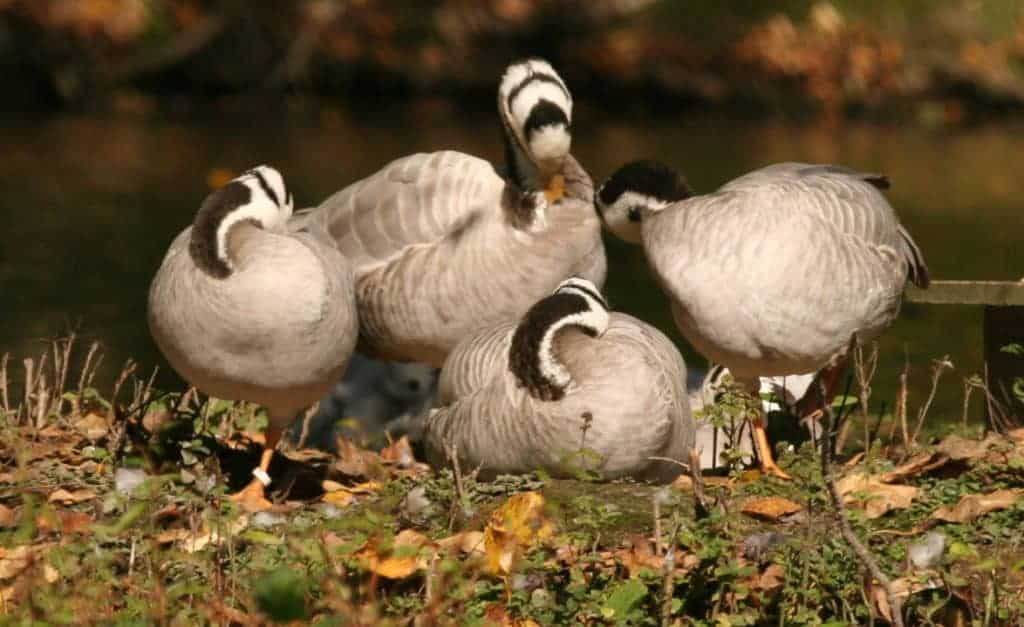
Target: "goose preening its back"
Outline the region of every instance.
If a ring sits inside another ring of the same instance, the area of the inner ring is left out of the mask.
[[[289,220],[294,205],[280,172],[262,165],[243,174],[206,197],[193,222],[172,243],[150,288],[147,320],[156,343],[177,373],[204,392],[219,398],[250,401],[264,405],[268,414],[265,449],[251,485],[235,496],[250,508],[265,507],[264,488],[270,481],[266,473],[279,436],[296,414],[325,395],[340,377],[352,353],[358,330],[350,265],[323,233],[290,230]]]
[[[570,476],[578,470],[597,470],[606,478],[629,476],[666,482],[680,473],[681,467],[658,457],[686,461],[694,442],[694,425],[686,392],[686,367],[676,347],[660,331],[626,314],[611,313],[594,283],[574,277],[562,283],[554,293],[538,301],[518,320],[493,324],[462,340],[445,362],[440,379],[440,409],[433,410],[425,421],[424,440],[429,461],[436,466],[444,466],[451,451],[458,456],[462,469],[480,469],[483,477],[542,469],[556,476]]]
[[[572,98],[563,81],[548,63],[533,59],[511,65],[503,76],[498,93],[498,110],[504,129],[508,171],[503,177],[489,161],[451,150],[399,158],[376,173],[343,189],[301,217],[329,232],[354,267],[360,322],[360,351],[370,357],[398,361],[419,361],[439,368],[459,340],[478,327],[521,316],[536,300],[549,293],[564,279],[577,273],[602,286],[606,267],[599,222],[593,211],[592,180],[569,153]]]
[[[728,367],[736,380],[754,395],[759,389],[758,377],[815,372],[821,368],[825,386],[835,391],[845,354],[853,338],[865,343],[880,334],[896,318],[907,281],[926,288],[929,275],[920,251],[881,192],[888,187],[887,178],[833,165],[778,163],[739,177],[710,194],[694,196],[681,177],[665,165],[647,160],[627,164],[613,174],[598,193],[597,208],[608,228],[625,240],[641,243],[652,272],[669,299],[674,320],[686,339],[709,360]],[[754,430],[765,471],[786,476],[772,461],[762,421],[755,421]]]

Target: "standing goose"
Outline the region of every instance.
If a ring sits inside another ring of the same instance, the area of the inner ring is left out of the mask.
[[[563,81],[547,62],[531,59],[508,66],[498,90],[498,109],[504,128],[508,173],[502,177],[490,162],[460,152],[446,151],[408,156],[394,161],[375,174],[343,189],[301,217],[328,231],[354,267],[360,322],[360,352],[377,359],[422,362],[438,368],[458,341],[479,326],[520,317],[536,300],[549,293],[564,279],[577,273],[602,286],[607,269],[598,218],[593,213],[593,182],[570,154],[572,99]]]
[[[889,186],[885,176],[861,173],[841,166],[786,163],[772,165],[737,178],[710,195],[694,196],[678,173],[658,162],[640,161],[627,164],[613,174],[598,193],[597,208],[608,228],[627,241],[642,243],[648,263],[670,302],[675,322],[688,341],[708,359],[729,368],[737,382],[756,395],[759,377],[808,373],[827,367],[822,376],[829,397],[837,385],[847,348],[854,337],[864,343],[878,336],[896,318],[907,281],[926,288],[930,279],[920,251],[881,192]],[[787,476],[773,461],[761,417],[753,423],[763,470],[781,477]]]
[[[327,236],[288,230],[294,202],[279,171],[263,165],[246,172],[207,196],[191,224],[172,243],[150,288],[148,319],[153,338],[174,369],[198,389],[219,398],[251,401],[265,406],[268,416],[265,447],[253,481],[233,498],[252,510],[269,507],[263,489],[271,482],[267,472],[278,437],[296,414],[326,394],[340,377],[352,353],[358,332],[352,279],[348,264]]]
[[[424,436],[428,459],[435,466],[445,465],[449,445],[456,453],[463,469],[479,468],[485,478],[504,473],[522,473],[542,469],[556,476],[570,476],[578,469],[598,470],[607,478],[627,476],[667,482],[680,473],[679,465],[653,458],[687,459],[694,442],[694,426],[685,389],[686,366],[674,345],[659,331],[641,321],[621,313],[610,313],[594,283],[575,277],[560,284],[554,293],[533,305],[519,321],[507,321],[486,327],[462,341],[447,359],[442,370],[439,389],[441,408],[432,411],[426,420]]]

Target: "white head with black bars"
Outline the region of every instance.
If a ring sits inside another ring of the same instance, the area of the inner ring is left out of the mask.
[[[637,160],[624,165],[611,175],[598,191],[595,197],[595,203],[600,217],[607,228],[623,240],[634,243],[641,243],[641,225],[645,214],[658,211],[674,203],[693,196],[693,192],[680,174],[660,162],[648,160]]]
[[[560,170],[571,146],[572,97],[563,80],[547,61],[534,58],[516,62],[508,66],[502,78],[498,94],[498,109],[507,130],[507,141],[515,143],[508,146],[508,166],[513,169],[513,177],[521,186],[543,186],[549,177]],[[535,172],[529,171],[531,165]]]
[[[562,282],[552,294],[534,304],[524,316],[514,333],[509,351],[509,367],[517,382],[536,398],[547,401],[561,400],[571,382],[571,375],[567,369],[558,359],[554,350],[554,338],[561,330],[572,327],[591,337],[599,337],[607,330],[610,319],[608,306],[597,287],[588,280],[577,277],[573,277]]]
[[[254,225],[266,230],[275,230],[283,227],[291,216],[294,208],[293,199],[280,172],[272,167],[261,165],[247,171],[211,193],[204,201],[193,222],[189,251],[196,266],[214,278],[227,278],[235,268],[229,249],[229,236],[233,228],[244,223]]]

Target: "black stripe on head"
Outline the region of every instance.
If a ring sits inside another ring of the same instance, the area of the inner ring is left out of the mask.
[[[231,269],[218,254],[218,244],[217,237],[220,226],[224,219],[239,207],[249,203],[252,198],[252,190],[237,179],[211,193],[204,201],[194,220],[189,245],[189,253],[196,266],[207,274],[216,278],[225,278],[231,274]]]
[[[513,104],[520,93],[530,84],[536,82],[547,82],[556,85],[565,95],[567,100],[571,101],[571,97],[562,81],[557,77],[547,73],[530,71],[532,72],[510,91],[505,102],[510,111]]]
[[[585,293],[599,303],[606,309],[610,309],[604,297],[598,292],[581,283],[573,282],[574,283],[565,284],[558,288],[557,292],[562,293],[574,290]]]
[[[509,367],[520,386],[525,388],[530,395],[545,401],[557,401],[565,396],[565,387],[550,379],[545,373],[542,362],[541,346],[550,329],[564,319],[590,311],[590,306],[586,299],[580,295],[563,292],[557,292],[536,303],[526,314],[514,332],[509,353]],[[578,329],[593,337],[597,335],[596,330],[578,325]]]
[[[622,166],[610,177],[598,192],[600,202],[607,207],[613,205],[621,195],[628,191],[655,198],[670,203],[679,201],[693,196],[693,191],[681,175],[666,165],[652,160],[637,160]]]
[[[281,199],[279,199],[277,195],[259,169],[247,170],[243,175],[250,175],[255,177],[266,195],[273,201],[276,206],[281,206]]]
[[[540,99],[530,112],[524,126],[524,134],[528,142],[532,133],[546,126],[551,126],[560,124],[567,128],[569,127],[569,121],[565,113],[561,107],[547,99]]]

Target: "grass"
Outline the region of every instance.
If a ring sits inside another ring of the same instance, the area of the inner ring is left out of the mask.
[[[882,593],[841,535],[824,484],[819,456],[809,443],[783,453],[781,463],[797,479],[786,483],[737,470],[728,477],[706,477],[707,516],[695,516],[694,493],[683,482],[669,488],[626,482],[555,480],[538,474],[477,483],[471,473],[461,477],[352,447],[344,460],[308,451],[286,451],[272,469],[277,507],[271,513],[247,514],[225,498],[227,491],[245,482],[258,450],[245,438],[263,419],[253,406],[204,398],[192,391],[162,393],[129,363],[115,388],[104,394],[90,386],[90,373],[101,358],[99,349],[81,350],[70,340],[54,343],[45,356],[23,362],[20,375],[7,359],[0,388],[0,618],[3,623],[260,624],[297,621],[319,624],[430,624],[821,625],[885,624]],[[909,461],[918,465],[886,484],[917,488],[914,500],[873,519],[851,502],[844,515],[889,578],[904,590],[905,624],[1014,625],[1024,621],[1024,500],[1013,500],[982,515],[951,523],[935,519],[936,510],[955,507],[965,496],[1024,489],[1024,438],[993,436],[982,446],[974,439],[913,442],[887,438],[882,427],[863,462],[835,464],[841,475],[883,476]],[[908,567],[907,548],[929,531],[941,531],[948,545],[938,563],[925,569]],[[544,509],[518,528],[496,523],[517,494],[542,494]],[[852,500],[888,499],[886,490],[867,487],[847,492]],[[494,545],[504,532],[525,530],[539,539]],[[486,551],[456,544],[482,530]],[[493,567],[491,547],[506,546],[507,566]],[[786,516],[771,509],[781,504],[799,511]],[[540,519],[554,532],[540,541]],[[907,431],[915,431],[917,415],[911,411]]]

